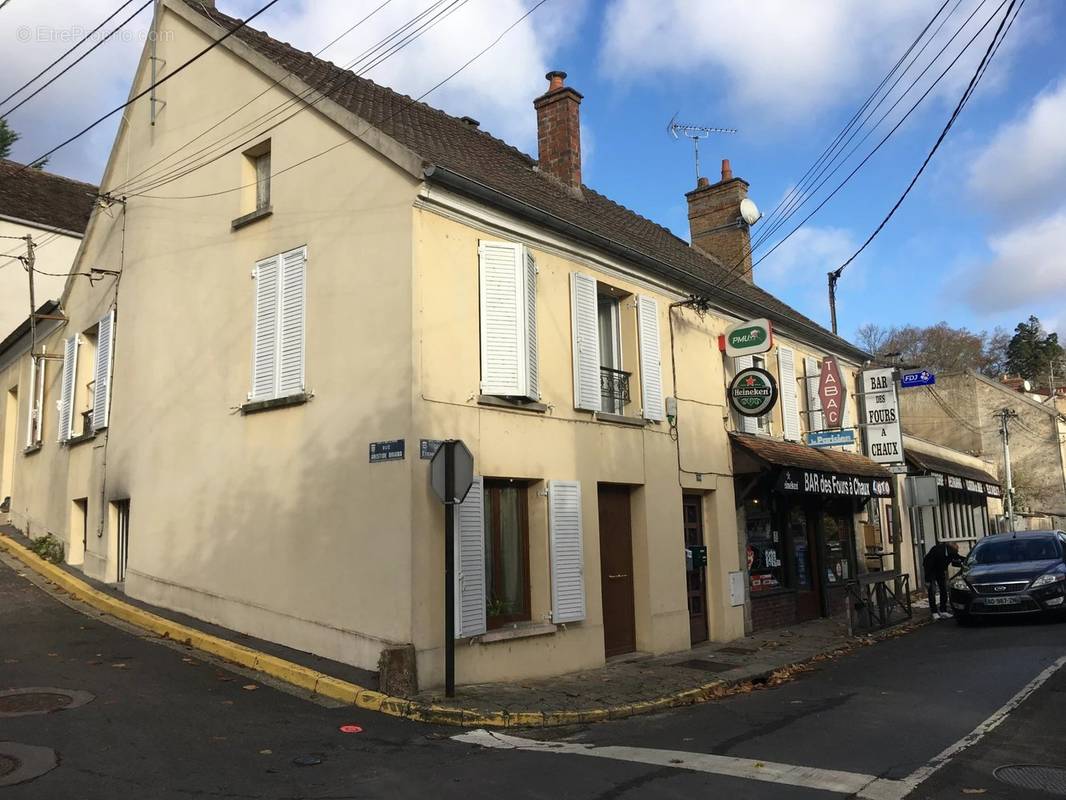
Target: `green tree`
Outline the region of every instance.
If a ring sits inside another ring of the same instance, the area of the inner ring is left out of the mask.
[[[1057,333],[1049,333],[1045,332],[1038,318],[1031,315],[1027,321],[1018,324],[1007,348],[1007,358],[1006,365],[1009,372],[1039,384],[1047,381],[1053,369],[1060,376],[1065,352],[1059,343]]]
[[[966,328],[953,328],[944,321],[930,326],[909,325],[885,327],[870,323],[861,326],[857,332],[858,344],[882,360],[918,366],[937,372],[956,372],[972,369],[991,377],[997,377],[1003,373],[1007,335],[1005,331],[997,329],[991,333],[970,331]]]
[[[12,130],[8,125],[6,120],[0,119],[0,157],[5,159],[9,158],[12,146],[19,137],[19,134]]]

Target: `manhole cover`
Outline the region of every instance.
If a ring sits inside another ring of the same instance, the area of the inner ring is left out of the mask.
[[[1066,768],[1062,767],[1046,765],[1007,765],[996,768],[993,773],[996,778],[1005,783],[1022,788],[1041,791],[1060,796],[1066,796]]]
[[[91,693],[81,690],[70,690],[51,687],[25,687],[0,691],[0,718],[49,713],[62,710],[76,708],[90,702],[94,697]]]
[[[700,659],[696,659],[677,663],[673,666],[676,666],[710,672],[721,672],[737,668],[738,665]]]
[[[20,762],[17,758],[0,753],[0,778],[15,771],[20,766]]]
[[[68,707],[72,702],[73,698],[65,694],[42,692],[29,692],[22,694],[16,694],[0,697],[0,713],[9,714],[38,713],[46,713]]]

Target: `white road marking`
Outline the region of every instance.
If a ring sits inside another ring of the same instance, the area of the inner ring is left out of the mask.
[[[864,800],[901,800],[959,753],[977,743],[986,735],[1005,721],[1007,717],[1066,663],[1066,655],[1058,659],[1042,671],[995,712],[970,733],[944,750],[924,765],[900,781],[878,779],[856,795]]]
[[[888,779],[864,774],[711,754],[649,748],[538,741],[480,729],[453,736],[453,740],[495,749],[511,749],[552,754],[575,755],[633,762],[841,793],[865,800],[901,800],[959,753],[975,744],[997,727],[1018,707],[1066,663],[1065,655],[1047,667],[975,729],[903,779]]]
[[[537,741],[479,729],[452,737],[455,740],[486,747],[612,759],[721,775],[854,795],[877,780],[875,776],[750,759],[691,752],[623,746],[596,746],[570,743]]]

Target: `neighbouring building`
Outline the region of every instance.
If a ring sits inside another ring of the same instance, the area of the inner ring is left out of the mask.
[[[102,182],[105,207],[94,214],[75,266],[108,270],[98,281],[72,276],[61,298],[67,320],[43,345],[65,358],[47,367],[43,431],[15,456],[11,519],[32,536],[53,532],[67,544],[67,561],[137,598],[372,670],[384,648],[413,644],[423,686],[443,680],[444,509],[429,487],[429,457],[439,439],[461,438],[474,454],[477,478],[456,514],[457,674],[460,683],[551,675],[594,666],[626,652],[664,653],[830,612],[840,607],[839,585],[865,567],[858,537],[875,498],[890,492],[889,474],[850,448],[817,450],[802,442],[825,424],[816,386],[822,363],[832,355],[840,367],[845,427],[855,429],[854,390],[867,355],[758,287],[742,260],[749,232],[738,211],[748,185],[729,170],[688,192],[692,245],[581,183],[579,95],[557,71],[533,104],[539,131],[539,157],[533,160],[465,119],[449,116],[244,27],[157,90],[162,107],[151,126],[148,97],[128,107]],[[161,0],[157,18],[159,58],[180,65],[239,23],[208,3]],[[737,372],[754,366],[772,373],[781,397],[768,414],[748,418],[731,409],[725,389]],[[769,318],[776,342],[765,353],[726,359],[718,343],[729,325]],[[26,356],[2,373],[6,386],[33,385],[39,367]],[[201,156],[183,149],[202,132],[222,151]],[[300,107],[280,124],[249,124],[265,113]],[[142,57],[133,92],[144,90],[151,71]],[[14,410],[25,438],[29,411],[21,401]]]
[[[1036,528],[1066,528],[1066,417],[1053,401],[1039,402],[1005,384],[971,371],[937,375],[936,385],[902,392],[900,412],[904,430],[914,436],[976,456],[995,465],[997,474],[1006,480],[1000,412],[1006,408],[1017,413],[1008,423],[1015,509],[1020,515],[1015,524]],[[995,520],[998,530],[1004,529],[1001,521]]]
[[[32,236],[35,247],[35,301],[38,306],[49,300],[58,299],[83,236],[95,201],[98,187],[0,158],[0,337],[5,337],[27,318],[30,307],[29,286],[26,270],[13,266],[19,256],[26,256],[26,244],[10,237]]]

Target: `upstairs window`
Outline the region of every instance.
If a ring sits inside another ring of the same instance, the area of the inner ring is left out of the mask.
[[[255,280],[255,300],[252,387],[247,399],[253,402],[303,394],[305,387],[305,309],[307,248],[303,246],[263,260],[257,263],[253,276]]]
[[[256,221],[270,216],[272,212],[271,201],[271,141],[266,140],[245,151],[242,155],[240,200],[240,215],[230,223],[235,231]]]

